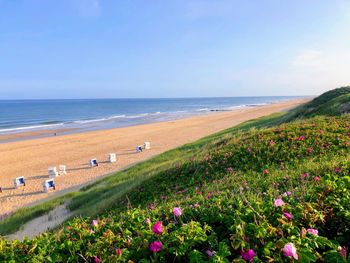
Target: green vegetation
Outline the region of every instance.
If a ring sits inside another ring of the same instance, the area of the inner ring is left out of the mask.
[[[344,87],[329,91],[314,99],[308,103],[297,108],[286,115],[280,120],[285,121],[289,121],[297,119],[306,118],[322,115],[327,116],[338,116],[343,114],[350,113],[350,86]]]
[[[0,235],[7,235],[16,232],[21,226],[35,218],[47,213],[52,210],[56,207],[64,203],[75,195],[75,193],[70,193],[60,197],[56,198],[50,201],[45,202],[32,207],[22,208],[17,211],[11,216],[0,221]]]
[[[347,262],[350,238],[350,115],[334,116],[319,116],[277,125],[285,115],[278,114],[248,122],[171,151],[90,185],[69,197],[70,208],[85,216],[72,219],[54,232],[44,234],[32,240],[16,241],[0,240],[0,261],[35,262],[124,262],[130,260],[138,262],[290,262],[294,260],[302,262]],[[321,99],[318,103],[329,103]],[[333,101],[338,101],[344,94]]]
[[[36,206],[20,209],[10,216],[0,222],[0,235],[8,235],[20,230],[21,226],[35,218],[49,212],[59,205],[65,202],[69,204],[69,209],[74,215],[93,216],[103,211],[114,203],[121,197],[137,186],[138,186],[158,172],[167,169],[170,164],[180,163],[193,156],[201,153],[204,154],[209,148],[209,143],[223,138],[237,131],[245,131],[251,128],[267,127],[277,123],[280,118],[284,113],[277,113],[269,116],[260,118],[255,120],[251,120],[234,127],[209,136],[197,141],[164,153],[148,161],[135,165],[130,168],[98,181],[85,187],[78,192],[72,192],[63,196],[52,199]]]

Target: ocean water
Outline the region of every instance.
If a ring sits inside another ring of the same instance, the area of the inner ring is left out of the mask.
[[[220,111],[230,111],[250,107],[255,107],[271,103],[293,99],[298,97],[227,97],[225,98],[192,98],[170,99],[95,99],[73,100],[0,100],[0,134],[5,134],[50,129],[54,130],[61,129],[66,129],[91,130],[130,126],[154,122],[167,121],[197,115],[210,113]]]

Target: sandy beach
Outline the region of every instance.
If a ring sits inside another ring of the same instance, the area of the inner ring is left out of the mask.
[[[287,110],[307,101],[306,99],[299,99],[236,111],[215,113],[168,122],[156,123],[144,125],[74,134],[6,143],[0,144],[0,150],[2,162],[0,173],[0,185],[4,191],[0,194],[0,217],[10,213],[21,207],[29,205],[65,190],[78,187],[112,172],[117,171],[135,163],[148,159],[165,151],[193,141],[203,137],[238,124],[244,121],[277,112]],[[57,188],[55,192],[47,193],[42,193],[42,182],[47,179],[47,167],[52,166],[57,166],[64,163],[67,167],[68,173],[55,179]],[[26,186],[18,189],[13,188],[13,178],[23,175],[26,179]],[[143,141],[150,141],[152,148],[136,155],[135,150],[136,145],[143,145]],[[117,153],[119,160],[115,163],[106,162],[109,153]],[[94,157],[101,163],[98,167],[90,168],[88,161]],[[24,135],[18,134],[19,138]]]

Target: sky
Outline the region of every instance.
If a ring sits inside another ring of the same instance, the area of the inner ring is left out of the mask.
[[[98,98],[216,97],[233,96],[310,95],[317,95],[327,90],[350,84],[350,0],[204,0],[118,0],[0,0],[0,99]]]

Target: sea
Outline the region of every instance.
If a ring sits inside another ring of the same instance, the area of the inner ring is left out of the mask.
[[[44,100],[0,100],[0,134],[9,134],[23,132],[28,132],[42,130],[66,130],[83,131],[105,129],[130,126],[149,123],[169,121],[198,115],[209,114],[217,112],[231,111],[253,107],[257,107],[273,103],[299,98],[294,96],[275,96],[271,97],[236,97],[214,98],[191,98],[137,99],[76,99]]]

